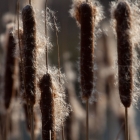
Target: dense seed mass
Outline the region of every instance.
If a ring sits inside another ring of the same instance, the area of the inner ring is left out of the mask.
[[[93,58],[94,48],[93,44],[94,40],[93,34],[94,30],[94,22],[93,18],[95,10],[91,5],[90,3],[85,3],[85,2],[81,4],[79,8],[80,16],[79,20],[80,18],[81,32],[81,40],[80,57],[80,69],[81,81],[82,95],[83,99],[88,99],[91,95],[93,88]]]
[[[15,93],[14,88],[14,81],[15,71],[16,57],[15,59],[14,54],[16,49],[16,45],[13,34],[11,33],[9,33],[9,35],[7,47],[6,65],[5,74],[5,92],[4,96],[5,104],[5,108],[7,109],[9,108],[12,97],[14,94]]]
[[[131,96],[132,88],[132,44],[129,31],[130,31],[131,27],[131,14],[130,9],[127,3],[125,2],[120,2],[117,6],[117,7],[114,14],[117,24],[116,28],[117,36],[117,42],[118,60],[118,77],[119,83],[118,81],[119,86],[119,90],[120,98],[122,103],[125,107],[129,107],[131,105],[132,95]]]
[[[53,91],[52,82],[50,74],[45,74],[40,81],[40,84],[39,84],[41,92],[41,96],[40,105],[42,116],[42,136],[43,140],[47,140],[47,139],[49,140],[50,138],[50,130],[51,132],[51,140],[55,140],[56,139],[55,132],[55,124],[54,107],[54,102]]]
[[[25,98],[28,103],[33,104],[35,103],[36,84],[36,25],[35,21],[34,12],[32,6],[28,5],[23,9],[22,13],[23,27],[23,39],[24,49],[23,53],[24,57],[24,71],[25,89],[26,93],[25,94]]]

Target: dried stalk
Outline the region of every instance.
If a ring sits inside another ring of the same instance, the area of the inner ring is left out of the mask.
[[[128,119],[128,109],[129,108],[125,107],[125,140],[129,140],[129,132]]]
[[[29,4],[32,5],[32,0],[29,0]]]
[[[86,140],[89,140],[89,103],[87,99],[86,104]]]
[[[45,36],[47,39],[47,0],[45,2]],[[46,64],[47,74],[48,72],[48,50],[46,45]]]
[[[57,43],[57,47],[58,51],[57,55],[58,57],[57,56],[58,62],[58,70],[59,80],[59,84],[60,82],[60,50],[59,43],[58,39],[59,41],[58,36],[58,32],[56,23],[54,15],[53,18],[55,30]],[[62,129],[61,133],[62,137],[62,140],[65,140],[65,136],[64,132],[65,134],[64,128],[64,124],[62,124]]]

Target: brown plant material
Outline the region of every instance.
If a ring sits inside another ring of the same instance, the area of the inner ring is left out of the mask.
[[[117,23],[116,27],[117,37],[117,42],[118,60],[118,75],[119,83],[118,81],[119,87],[119,91],[120,97],[122,104],[126,107],[130,107],[132,100],[132,94],[131,96],[132,88],[132,44],[129,31],[131,28],[131,12],[129,6],[126,2],[122,2],[118,3],[118,4],[114,14]]]
[[[4,96],[5,104],[5,108],[7,109],[9,108],[12,97],[15,93],[14,86],[14,80],[15,72],[16,58],[14,57],[15,49],[16,49],[16,45],[13,34],[10,31],[9,35],[7,47],[6,65],[5,76],[5,92]]]
[[[28,107],[26,103],[24,103],[23,106],[24,111],[25,115],[25,120],[27,128],[28,131],[31,132],[31,128],[29,118],[30,118],[29,114],[30,115],[28,111]],[[35,111],[33,115],[34,117],[34,128],[37,129],[38,129],[37,124],[37,117]]]
[[[81,78],[80,76],[81,81],[82,95],[83,99],[88,100],[91,95],[93,88],[93,61],[94,45],[93,47],[94,37],[93,33],[94,31],[94,22],[93,18],[95,15],[95,7],[92,6],[91,3],[87,3],[83,2],[79,7],[79,12],[80,14],[79,18],[81,27],[81,42],[80,59],[80,72]]]
[[[24,59],[24,72],[25,88],[26,94],[25,92],[25,97],[26,101],[32,105],[35,104],[35,100],[36,86],[36,25],[35,21],[34,12],[32,6],[28,5],[23,9],[22,13],[23,27],[23,36],[24,52],[23,51]]]
[[[23,41],[23,31],[19,29],[17,29],[19,30],[15,32],[15,36],[18,36],[18,45],[20,53],[19,69],[18,76],[19,74],[19,87],[18,91],[19,93],[18,94],[23,92],[24,90],[24,78],[23,69],[24,71],[23,62],[23,46],[24,48]]]
[[[55,124],[54,107],[54,102],[52,80],[50,74],[49,75],[48,73],[44,75],[40,81],[39,85],[41,92],[40,109],[41,109],[42,117],[42,136],[43,140],[45,140],[50,139],[50,132],[51,130],[51,140],[55,140],[56,139],[55,132]]]
[[[25,120],[28,132],[29,131],[31,131],[30,126],[30,120],[29,122],[30,118],[29,120],[30,117],[29,116],[28,107],[26,103],[24,103],[23,106],[24,111],[25,115]]]

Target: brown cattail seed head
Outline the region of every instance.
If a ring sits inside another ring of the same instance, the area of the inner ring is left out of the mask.
[[[41,94],[40,106],[42,115],[42,136],[43,140],[45,140],[50,139],[50,132],[51,130],[51,140],[55,140],[56,139],[55,132],[55,123],[54,108],[54,104],[53,89],[52,82],[50,74],[45,74],[40,81],[39,86],[40,86]]]
[[[16,57],[15,59],[14,54],[16,49],[16,45],[13,34],[11,33],[9,33],[8,43],[7,46],[7,52],[6,63],[5,78],[5,92],[4,96],[5,104],[5,108],[8,109],[10,105],[11,99],[15,91],[14,90],[14,79],[15,81],[14,77],[15,71]]]
[[[131,105],[132,95],[131,96],[132,88],[132,44],[130,35],[129,31],[131,28],[131,14],[130,9],[127,3],[125,2],[120,2],[117,6],[117,7],[114,14],[115,18],[117,23],[116,23],[117,41],[118,60],[118,77],[119,83],[118,81],[119,86],[119,90],[120,98],[122,103],[125,107],[129,107]]]
[[[79,6],[80,18],[79,16],[81,28],[81,42],[80,59],[80,67],[81,81],[82,95],[83,99],[87,100],[91,95],[93,88],[93,58],[94,48],[93,44],[94,40],[93,34],[94,30],[94,21],[95,11],[95,7],[94,7],[89,3],[84,2]]]
[[[23,36],[24,52],[23,51],[24,59],[24,71],[25,87],[26,95],[25,93],[25,98],[27,102],[33,105],[35,102],[36,84],[36,25],[35,20],[34,13],[33,9],[31,5],[27,5],[23,10],[22,12],[23,28]]]

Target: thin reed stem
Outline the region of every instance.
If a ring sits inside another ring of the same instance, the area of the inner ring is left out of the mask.
[[[50,140],[51,140],[51,130],[49,131],[50,135]]]
[[[29,0],[29,4],[32,5],[32,0]]]
[[[54,23],[56,36],[57,43],[58,55],[58,70],[59,80],[59,84],[60,82],[60,50],[59,43],[58,39],[59,41],[58,36],[58,35],[57,27],[54,15],[53,17]],[[64,129],[64,125],[62,123],[62,140],[65,140]]]
[[[89,140],[89,103],[87,98],[86,105],[86,140]]]
[[[129,108],[125,107],[125,140],[129,140],[129,133],[128,120],[128,109]]]
[[[19,0],[17,0],[17,21],[18,21],[17,26],[18,26],[17,28],[18,28],[18,45],[19,45],[19,49],[20,49],[20,59],[21,59],[21,62],[22,62],[22,54],[21,54],[20,33],[19,33]],[[22,64],[24,64],[22,63]]]
[[[64,129],[64,125],[62,123],[62,140],[65,140],[65,134]]]
[[[46,14],[47,10],[47,0],[45,2],[45,36],[47,40],[47,12]],[[47,44],[46,46],[46,64],[47,74],[48,72],[48,53]]]
[[[16,25],[17,12],[18,6],[17,8],[17,4],[18,0],[17,0],[15,6],[15,12],[14,21],[14,25]]]
[[[58,65],[59,79],[59,83],[60,81],[60,50],[58,38],[58,34],[57,27],[55,19],[55,16],[52,15],[54,23],[55,30],[56,36],[57,45],[58,53]]]

